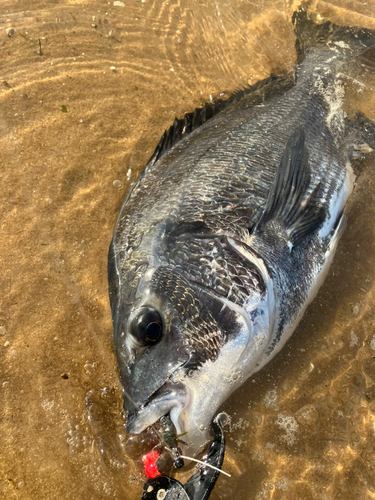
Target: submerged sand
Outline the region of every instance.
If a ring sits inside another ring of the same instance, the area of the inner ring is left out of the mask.
[[[8,500],[139,499],[144,478],[141,467],[125,455],[119,436],[126,440],[121,413],[122,396],[112,342],[112,329],[107,292],[106,256],[115,220],[126,192],[142,170],[164,129],[174,120],[210,99],[276,73],[290,71],[295,63],[294,38],[290,17],[298,2],[266,0],[196,2],[192,0],[54,1],[2,0],[0,7],[0,105],[1,211],[0,290],[0,497]],[[374,278],[375,162],[370,157],[364,164],[348,209],[349,221],[330,275],[290,342],[279,356],[234,395],[224,407],[232,418],[224,467],[233,478],[220,478],[211,499],[361,500],[375,498],[375,351]],[[375,29],[375,1],[313,1],[311,9],[317,19]],[[360,108],[369,118],[375,119],[375,76],[366,70],[348,83],[346,105],[349,114]]]

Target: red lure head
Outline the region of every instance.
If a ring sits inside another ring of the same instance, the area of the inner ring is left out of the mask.
[[[161,476],[161,474],[158,469],[156,465],[157,460],[160,455],[161,451],[153,449],[152,450],[142,457],[142,462],[144,463],[145,471],[147,477],[153,479],[157,477]]]

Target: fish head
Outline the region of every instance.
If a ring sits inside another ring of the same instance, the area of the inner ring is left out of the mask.
[[[165,265],[154,266],[144,265],[131,297],[123,295],[130,293],[131,287],[122,286],[112,294],[112,305],[116,350],[124,392],[124,406],[127,416],[127,432],[138,434],[156,422],[163,416],[169,414],[177,435],[184,435],[181,447],[184,452],[193,455],[199,453],[210,438],[212,420],[219,407],[228,397],[247,377],[252,358],[252,353],[261,349],[260,336],[266,339],[269,323],[259,326],[262,314],[257,314],[258,327],[254,328],[251,318],[243,309],[192,283],[171,266]],[[256,331],[258,339],[253,339]]]

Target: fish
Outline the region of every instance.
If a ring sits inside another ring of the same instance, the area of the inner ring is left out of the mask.
[[[345,64],[366,52],[369,58],[374,47],[374,32],[365,29],[340,27],[329,22],[317,26],[310,18],[304,3],[293,15],[298,59],[293,75],[274,75],[254,85],[237,91],[227,100],[215,100],[175,121],[162,137],[155,151],[125,200],[116,223],[108,257],[109,292],[114,330],[114,341],[124,392],[127,432],[138,435],[165,415],[172,420],[176,435],[184,435],[183,453],[196,456],[209,440],[212,418],[226,399],[250,377],[265,366],[285,345],[325,279],[345,226],[345,207],[353,188],[355,178],[351,161],[368,123],[365,119],[349,122],[342,108],[343,86],[341,78]]]

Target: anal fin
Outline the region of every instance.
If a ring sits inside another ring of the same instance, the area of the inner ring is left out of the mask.
[[[285,230],[288,242],[294,247],[298,245],[308,236],[318,229],[324,221],[326,216],[326,211],[318,202],[319,184],[307,198],[308,189],[310,185],[311,175],[309,164],[308,152],[305,142],[305,134],[302,127],[297,127],[288,140],[266,202],[265,208],[257,224],[251,231],[254,235],[267,232],[270,222],[278,221]]]

